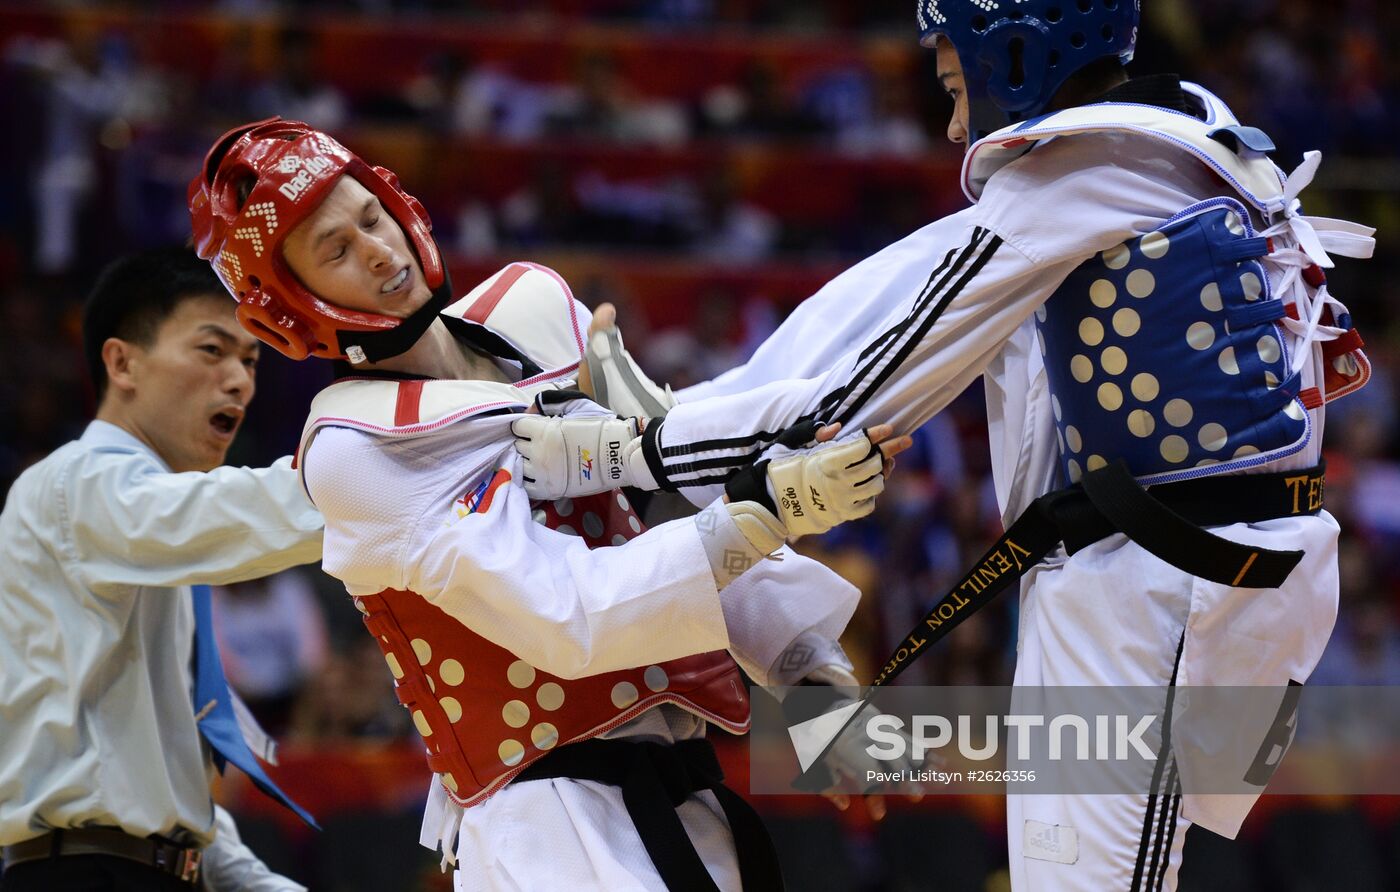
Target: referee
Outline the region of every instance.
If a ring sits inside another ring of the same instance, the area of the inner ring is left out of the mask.
[[[288,458],[262,469],[220,467],[253,395],[258,343],[235,323],[231,305],[207,265],[183,249],[166,249],[125,258],[106,270],[89,298],[83,318],[84,347],[99,401],[97,416],[78,440],[66,444],[22,474],[8,494],[0,522],[0,751],[0,892],[36,892],[199,889],[280,892],[304,888],[269,871],[241,841],[230,815],[212,802],[212,769],[232,762],[295,811],[257,765],[251,750],[268,751],[251,722],[241,721],[224,681],[210,627],[207,585],[259,577],[321,558],[321,518],[302,493]]]

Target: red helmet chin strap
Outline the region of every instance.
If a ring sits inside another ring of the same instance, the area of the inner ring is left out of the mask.
[[[207,155],[201,174],[191,182],[188,195],[196,250],[214,269],[239,304],[236,318],[246,330],[288,357],[299,360],[311,355],[371,362],[406,351],[426,329],[431,317],[419,326],[420,311],[408,320],[380,314],[348,310],[325,301],[305,288],[284,261],[282,247],[289,232],[314,213],[342,176],[351,176],[379,200],[385,211],[403,230],[434,296],[426,305],[440,305],[449,281],[423,205],[400,188],[397,176],[384,167],[372,167],[327,134],[300,122],[272,118],[235,128],[219,139]],[[406,329],[396,337],[379,336],[402,327]]]

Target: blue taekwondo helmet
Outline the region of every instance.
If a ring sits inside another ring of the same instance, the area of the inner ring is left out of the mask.
[[[1070,76],[1100,59],[1113,56],[1126,63],[1133,57],[1140,17],[1140,0],[918,0],[917,13],[921,44],[931,49],[939,36],[949,40],[961,58],[969,107],[971,143],[1011,124],[1038,117]]]

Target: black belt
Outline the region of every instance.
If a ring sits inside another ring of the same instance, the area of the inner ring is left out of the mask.
[[[1080,484],[1039,497],[955,586],[921,620],[884,664],[872,687],[888,684],[964,620],[987,604],[1062,543],[1070,554],[1119,532],[1159,559],[1194,576],[1222,584],[1250,588],[1277,588],[1302,558],[1303,551],[1277,551],[1240,544],[1212,534],[1202,527],[1259,522],[1293,516],[1315,515],[1322,509],[1326,463],[1300,471],[1210,477],[1143,488],[1121,461],[1085,474]],[[798,781],[801,789],[822,790],[831,784],[820,758]]]
[[[626,808],[661,879],[672,892],[717,892],[717,887],[695,849],[675,809],[697,791],[710,790],[718,800],[735,840],[743,889],[781,892],[783,884],[774,845],[756,812],[746,801],[723,785],[723,773],[709,741],[689,740],[673,744],[594,739],[560,748],[540,759],[518,775],[514,783],[559,777],[598,782],[620,788]]]
[[[100,855],[114,856],[144,864],[194,885],[198,884],[201,870],[202,850],[155,839],[135,837],[117,830],[101,829],[67,829],[53,831],[42,836],[4,847],[0,857],[6,868],[28,862],[69,856]]]

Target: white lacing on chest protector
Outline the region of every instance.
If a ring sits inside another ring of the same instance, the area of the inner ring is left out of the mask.
[[[1302,215],[1298,196],[1313,180],[1321,162],[1321,152],[1306,152],[1304,162],[1289,176],[1284,193],[1269,203],[1266,212],[1271,225],[1260,234],[1272,240],[1274,251],[1262,259],[1273,283],[1276,297],[1295,303],[1298,319],[1285,317],[1279,322],[1296,338],[1289,375],[1297,374],[1312,356],[1314,345],[1342,337],[1348,329],[1322,324],[1327,308],[1332,308],[1332,321],[1340,320],[1348,311],[1344,305],[1331,296],[1325,282],[1313,289],[1305,278],[1305,271],[1314,266],[1331,270],[1335,265],[1329,253],[1356,259],[1370,259],[1375,249],[1374,229],[1347,221]]]

